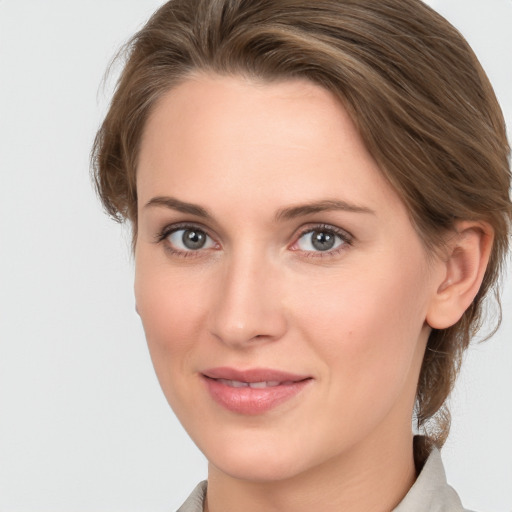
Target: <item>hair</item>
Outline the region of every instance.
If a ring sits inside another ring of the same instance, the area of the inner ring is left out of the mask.
[[[92,152],[92,167],[96,188],[107,212],[119,221],[128,220],[132,223],[134,245],[137,237],[137,201],[136,178],[138,152],[146,120],[160,97],[196,72],[247,77],[265,82],[303,78],[327,89],[337,96],[352,118],[362,138],[382,172],[407,207],[411,219],[429,254],[442,246],[443,235],[461,220],[485,221],[492,226],[495,236],[490,259],[480,290],[460,320],[449,329],[431,331],[418,382],[415,413],[418,430],[426,432],[437,446],[442,446],[449,431],[450,419],[446,401],[454,385],[464,351],[484,320],[484,298],[494,296],[498,305],[497,326],[501,318],[498,289],[509,243],[512,208],[510,197],[510,152],[503,115],[486,74],[463,36],[439,14],[418,0],[172,0],[161,6],[124,48],[126,60],[108,112],[96,137]]]

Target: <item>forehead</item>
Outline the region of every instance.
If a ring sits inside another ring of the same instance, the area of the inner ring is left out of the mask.
[[[217,147],[229,138],[231,151],[240,147],[292,145],[306,149],[313,137],[323,139],[326,144],[330,142],[326,135],[337,128],[336,138],[342,136],[345,140],[358,138],[355,128],[342,106],[332,93],[310,81],[298,79],[267,83],[236,76],[224,76],[196,74],[164,94],[154,107],[143,133],[141,159],[144,160],[144,148],[149,145],[155,150],[153,143],[158,144],[164,138],[196,144],[200,137],[202,150],[206,151],[211,146]]]
[[[376,203],[388,200],[395,203],[398,199],[383,177],[376,163],[367,150],[354,124],[340,102],[331,92],[306,80],[291,80],[268,83],[257,82],[240,77],[197,75],[185,81],[165,94],[156,105],[147,123],[142,140],[137,179],[138,195],[142,203],[153,195],[166,193],[194,203],[199,199],[212,203],[222,197],[246,206],[255,202],[259,194],[270,204],[315,200],[328,198]]]

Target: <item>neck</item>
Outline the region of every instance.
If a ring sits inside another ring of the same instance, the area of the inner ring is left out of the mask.
[[[311,510],[355,512],[378,512],[391,510],[398,505],[415,481],[416,473],[414,461],[412,433],[395,431],[383,445],[382,438],[348,450],[341,455],[307,471],[284,480],[259,482],[241,480],[229,476],[213,466],[209,466],[208,503],[208,512],[254,512],[264,510],[271,512],[310,512]]]

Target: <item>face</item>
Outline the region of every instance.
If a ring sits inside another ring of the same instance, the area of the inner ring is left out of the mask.
[[[262,481],[287,478],[388,442],[393,435],[409,435],[416,385],[429,328],[424,320],[435,285],[425,251],[402,203],[383,177],[341,104],[327,90],[303,80],[264,84],[239,78],[196,75],[167,93],[157,105],[147,123],[141,146],[137,179],[139,205],[135,288],[137,308],[143,323],[153,363],[165,395],[184,427],[218,472],[240,478]]]

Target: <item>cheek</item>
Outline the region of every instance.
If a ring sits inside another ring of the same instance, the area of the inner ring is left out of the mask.
[[[350,272],[341,271],[335,276],[317,277],[313,293],[303,293],[314,288],[303,283],[295,289],[293,306],[296,322],[319,356],[338,372],[353,383],[358,382],[363,386],[384,381],[403,378],[411,364],[424,326],[427,300],[425,273],[417,270],[422,268],[419,252],[416,266],[408,263],[396,255],[381,256],[378,267],[362,261],[360,266],[350,266]]]
[[[295,301],[296,318],[302,334],[316,355],[315,360],[322,361],[323,370],[321,374],[326,390],[322,416],[317,420],[327,426],[334,439],[353,439],[367,434],[386,418],[399,418],[407,423],[414,400],[418,374],[423,354],[424,299],[418,294],[422,284],[413,271],[406,276],[403,268],[400,277],[383,278],[382,275],[397,275],[392,273],[352,272],[331,283],[325,282],[309,300],[298,294]]]
[[[193,347],[195,340],[199,339],[202,322],[201,317],[208,310],[205,295],[200,293],[201,286],[198,280],[180,277],[180,273],[173,272],[168,265],[162,264],[145,265],[141,257],[137,262],[135,278],[135,294],[138,311],[142,321],[149,349],[156,373],[162,384],[162,380],[180,374],[178,370],[184,366]]]

